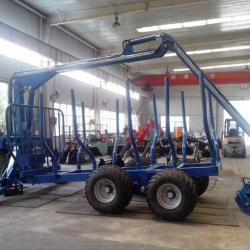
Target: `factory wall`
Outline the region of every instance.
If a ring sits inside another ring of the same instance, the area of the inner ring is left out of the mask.
[[[0,38],[5,39],[37,52],[47,57],[51,58],[56,62],[60,62],[67,63],[79,59],[90,58],[96,56],[96,51],[89,48],[79,41],[73,38],[57,28],[47,26],[40,18],[11,1],[5,0],[1,0],[0,5]],[[46,94],[47,105],[50,105],[50,98],[56,91],[61,94],[55,101],[63,103],[70,103],[70,88],[75,89],[77,103],[84,100],[86,107],[95,109],[98,118],[99,109],[105,109],[115,111],[115,101],[117,97],[120,101],[120,112],[126,112],[125,103],[125,98],[107,90],[102,89],[98,89],[94,87],[72,79],[60,75],[50,80],[41,90]],[[0,81],[8,82],[14,72],[16,72],[34,69],[35,67],[0,55]],[[116,78],[116,81],[122,80],[125,75],[125,69],[119,65],[102,68],[107,74],[108,79]],[[140,101],[132,101],[136,112],[140,105]],[[22,22],[18,21],[18,16],[22,16]]]
[[[97,52],[87,46],[59,29],[55,27],[48,26],[46,22],[36,15],[16,4],[15,2],[7,0],[1,0],[0,5],[0,37],[14,42],[43,54],[45,56],[54,58],[58,62],[67,62],[78,59],[92,58],[97,56]],[[116,66],[105,67],[104,70],[109,73],[121,79],[124,75],[124,68],[116,64]],[[17,18],[21,16],[22,18],[22,22]],[[64,53],[60,53],[61,49]]]
[[[48,27],[44,20],[42,23],[40,18],[36,15],[18,5],[13,1],[5,0],[1,0],[0,7],[0,22],[9,26],[14,29],[9,29],[1,30],[0,35],[9,40],[12,39],[21,44],[22,45],[30,43],[28,47],[32,48],[33,45],[35,49],[41,49],[41,43],[37,43],[33,38],[37,39],[46,43],[47,44],[64,51],[74,57],[82,58],[93,57],[94,55],[93,51],[79,41],[73,38],[62,31],[54,27]],[[21,23],[18,17],[22,17],[22,21]],[[15,32],[15,30],[19,31],[21,32]],[[69,43],[72,46],[68,46]]]

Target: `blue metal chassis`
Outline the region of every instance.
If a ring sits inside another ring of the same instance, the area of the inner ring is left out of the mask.
[[[176,168],[183,171],[191,176],[216,176],[219,172],[220,162],[212,118],[208,126],[206,110],[205,89],[209,94],[209,98],[214,97],[242,127],[250,135],[250,129],[247,123],[228,101],[215,85],[207,78],[191,58],[172,37],[167,34],[161,34],[123,41],[123,54],[110,55],[105,57],[78,61],[44,69],[16,73],[11,77],[9,92],[9,98],[10,102],[19,105],[23,104],[24,100],[22,93],[23,88],[29,86],[31,89],[28,101],[30,106],[34,102],[34,91],[57,74],[62,72],[79,69],[87,69],[110,65],[146,60],[161,57],[168,51],[174,51],[180,58],[190,69],[199,80],[201,88],[201,102],[203,110],[203,120],[204,126],[208,139],[211,151],[211,161],[203,163],[187,163],[185,155],[183,155],[183,163],[177,164],[175,148],[171,136],[169,122],[169,88],[167,78],[165,81],[165,98],[166,120],[166,133],[171,149],[173,159],[171,164],[156,164],[153,153],[154,146],[158,138],[158,127],[155,127],[155,135],[150,152],[150,157],[151,165],[146,167],[141,167],[139,154],[134,139],[131,115],[131,108],[129,88],[129,81],[126,81],[126,93],[128,113],[128,120],[129,130],[132,146],[135,152],[136,164],[133,168],[125,166],[123,169],[129,174],[138,190],[147,185],[149,180],[156,172],[169,168]],[[77,169],[73,171],[63,171],[58,168],[49,167],[39,171],[34,169],[27,172],[15,170],[11,175],[6,175],[2,177],[2,187],[0,191],[3,194],[11,184],[16,182],[29,183],[54,183],[80,181],[85,181],[96,167],[96,162],[94,157],[88,149],[85,142],[86,136],[84,132],[83,140],[80,139],[77,129],[74,93],[72,89],[71,93],[73,120],[75,138],[80,146],[79,153],[83,150],[89,155],[92,162],[92,169],[82,169],[78,160]],[[133,47],[135,45],[156,40],[160,40],[160,44],[158,48],[144,51],[135,51]],[[116,150],[119,139],[119,131],[118,129],[116,143],[114,149],[112,163],[114,164],[116,160]],[[155,96],[153,100],[155,120],[155,126],[158,126]],[[183,142],[185,142],[187,132],[184,123],[184,133]],[[43,109],[42,95],[40,95],[40,109]],[[117,128],[119,128],[119,117],[117,115]],[[212,111],[211,101],[209,102],[211,115]],[[185,110],[183,110],[183,120],[185,120]],[[182,100],[184,106],[184,94]],[[42,116],[39,123],[42,123]],[[209,134],[212,129],[212,136]],[[117,109],[119,112],[119,103]],[[185,153],[185,144],[183,150]],[[85,104],[82,104],[83,109]],[[41,127],[45,124],[40,124]]]

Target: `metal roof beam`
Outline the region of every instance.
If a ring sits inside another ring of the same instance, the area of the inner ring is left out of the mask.
[[[101,50],[95,46],[87,41],[83,38],[78,35],[74,34],[73,32],[66,28],[62,26],[58,27],[56,28],[58,28],[62,31],[75,39],[79,41],[86,46],[91,49],[97,52],[98,52]],[[13,0],[15,3],[19,5],[36,15],[44,20],[47,20],[48,18],[47,16],[33,7],[24,2],[25,1],[19,0]],[[42,40],[41,37],[40,40]]]
[[[153,1],[140,2],[136,3],[120,4],[116,5],[112,3],[112,8],[111,6],[99,8],[68,12],[61,12],[51,16],[49,22],[51,26],[56,26],[60,25],[80,22],[84,20],[98,18],[103,17],[128,13],[135,12],[142,12],[154,10],[161,8],[170,8],[190,5],[193,4],[201,4],[211,2],[207,0],[174,0],[176,1],[170,0],[157,0]]]

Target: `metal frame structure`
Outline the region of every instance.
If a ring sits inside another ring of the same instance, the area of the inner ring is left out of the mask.
[[[119,123],[119,101],[117,98],[116,103],[116,136],[114,145],[112,155],[112,164],[115,165],[116,165],[118,159],[116,158],[118,157],[117,153],[118,145],[120,140]]]
[[[135,166],[124,166],[123,168],[128,174],[132,180],[137,191],[145,190],[152,176],[159,171],[166,169],[176,169],[181,170],[190,176],[213,176],[218,175],[220,164],[217,143],[214,130],[212,111],[212,107],[210,104],[210,127],[208,123],[206,101],[206,92],[218,101],[246,132],[250,136],[250,128],[246,120],[242,117],[221,92],[203,73],[203,72],[175,40],[174,38],[164,33],[160,35],[154,35],[123,41],[123,54],[108,55],[104,57],[78,61],[70,63],[42,69],[16,73],[12,77],[10,82],[9,95],[10,105],[7,109],[6,113],[7,127],[7,143],[12,156],[7,169],[1,179],[1,184],[0,193],[4,193],[15,183],[56,183],[78,181],[82,181],[86,180],[97,166],[94,156],[87,147],[86,142],[85,127],[83,127],[83,139],[82,141],[78,133],[76,114],[76,107],[74,91],[71,89],[71,98],[73,119],[74,137],[80,147],[78,155],[84,150],[90,157],[92,164],[92,169],[82,169],[79,156],[76,169],[71,171],[61,170],[59,163],[61,153],[53,151],[52,147],[48,144],[46,134],[44,129],[47,125],[45,121],[45,110],[50,109],[43,106],[43,97],[40,93],[39,100],[39,131],[40,147],[44,149],[38,160],[38,155],[31,150],[25,157],[31,159],[28,163],[26,158],[22,161],[18,160],[20,155],[20,148],[25,147],[28,141],[20,142],[20,138],[25,138],[30,129],[29,124],[34,118],[34,105],[35,91],[58,73],[81,69],[89,69],[104,66],[152,59],[162,57],[168,51],[175,52],[178,56],[190,69],[200,82],[201,103],[203,114],[203,121],[204,127],[208,140],[211,153],[211,161],[199,163],[190,163],[186,162],[185,149],[185,144],[183,147],[183,162],[177,163],[176,151],[170,131],[169,114],[169,88],[168,79],[165,79],[164,91],[165,95],[166,131],[166,135],[171,148],[172,160],[170,164],[159,164],[155,161],[154,152],[154,146],[158,139],[158,126],[156,102],[155,96],[153,96],[153,106],[155,122],[155,133],[153,142],[150,151],[150,165],[142,167],[139,153],[134,137],[131,110],[130,87],[130,81],[126,79],[126,98],[128,114],[128,126],[131,143],[135,156]],[[157,40],[161,43],[158,48],[149,50],[136,51],[133,46]],[[115,164],[116,160],[116,150],[119,140],[119,102],[116,102],[117,134],[111,163]],[[184,94],[182,93],[183,122],[185,119]],[[24,105],[24,92],[28,92],[28,105]],[[19,134],[14,139],[12,133],[13,124]],[[12,107],[19,108],[18,112],[12,113],[7,111]],[[83,124],[85,124],[84,113],[84,103],[82,107]],[[186,126],[184,126],[184,133],[183,142],[185,142],[186,134]],[[53,135],[49,135],[49,139],[53,140]],[[47,159],[47,166],[44,166],[45,159]],[[34,134],[30,138],[34,138]]]
[[[182,113],[183,125],[183,129],[182,146],[182,159],[183,163],[186,163],[187,158],[186,157],[186,153],[187,137],[187,132],[186,117],[185,102],[184,91],[181,91],[181,103]]]

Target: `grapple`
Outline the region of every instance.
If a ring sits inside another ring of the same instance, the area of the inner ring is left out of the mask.
[[[246,214],[250,216],[250,178],[244,177],[243,178],[243,186],[241,190],[237,192],[236,198],[235,199],[238,205],[242,211]]]

